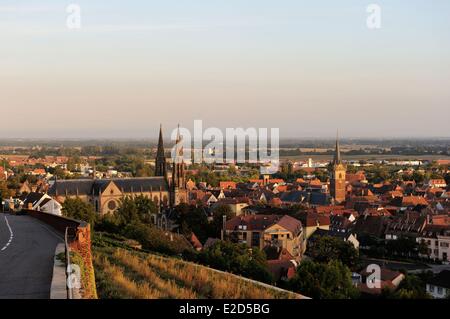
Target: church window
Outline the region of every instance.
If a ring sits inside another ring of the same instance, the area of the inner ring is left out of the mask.
[[[115,210],[117,206],[115,201],[111,200],[113,201],[109,201],[108,204],[108,209],[113,210]]]

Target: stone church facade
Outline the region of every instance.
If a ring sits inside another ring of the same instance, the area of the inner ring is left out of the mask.
[[[152,200],[161,210],[165,208],[172,207],[187,202],[188,198],[185,179],[185,164],[183,160],[182,148],[178,146],[181,142],[181,137],[178,133],[176,149],[176,157],[173,161],[171,173],[168,170],[168,165],[166,161],[162,135],[162,129],[160,129],[157,154],[155,164],[155,176],[142,178],[102,179],[55,180],[47,193],[61,204],[68,198],[79,198],[93,205],[97,213],[101,215],[109,214],[115,211],[118,207],[121,199],[128,196],[133,197],[141,195],[147,197]]]

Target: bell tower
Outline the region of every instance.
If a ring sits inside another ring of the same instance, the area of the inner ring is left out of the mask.
[[[332,169],[330,183],[330,193],[336,203],[341,203],[345,201],[346,197],[346,167],[343,163],[341,159],[340,146],[339,141],[339,137],[337,134],[336,143],[336,147],[335,152],[334,159],[332,163]]]

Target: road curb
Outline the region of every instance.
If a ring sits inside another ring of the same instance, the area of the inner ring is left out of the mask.
[[[57,258],[58,254],[65,253],[65,247],[64,243],[59,243],[55,250],[53,274],[51,286],[50,299],[67,299],[66,278],[66,270],[64,261]]]

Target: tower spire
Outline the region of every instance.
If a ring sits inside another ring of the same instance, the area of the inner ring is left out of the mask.
[[[339,132],[337,129],[336,140],[336,146],[335,150],[334,163],[338,164],[341,163],[341,162],[340,143],[339,142]]]
[[[166,176],[166,162],[164,146],[162,128],[162,124],[160,124],[160,128],[159,135],[157,151],[155,162],[155,176]]]
[[[178,188],[184,188],[185,183],[184,181],[185,177],[184,152],[182,142],[182,137],[180,133],[180,124],[178,126],[175,149],[173,161],[173,171],[172,175],[173,183],[173,187]]]

